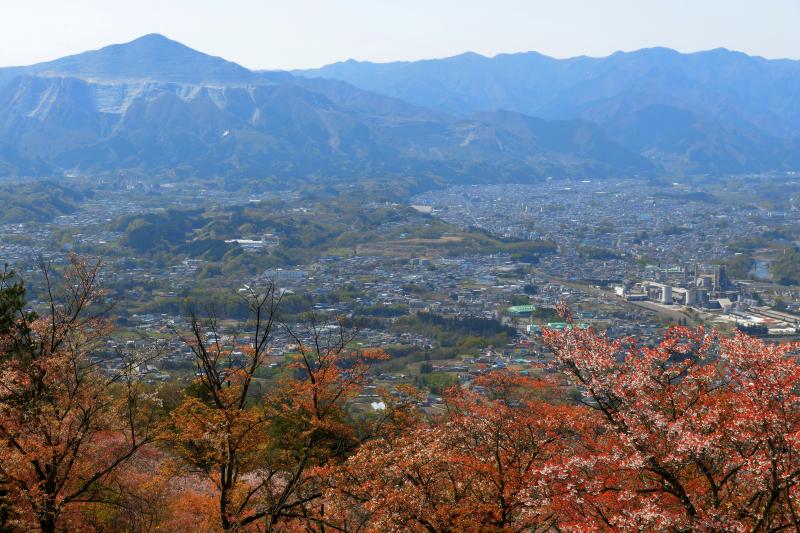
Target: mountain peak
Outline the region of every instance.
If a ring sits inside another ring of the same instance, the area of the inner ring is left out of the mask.
[[[466,51],[451,57],[450,59],[464,59],[468,60],[473,59],[487,59],[486,57],[476,52],[472,51]]]
[[[258,75],[235,63],[198,51],[158,33],[144,35],[126,43],[116,44],[24,68],[26,74],[52,76],[75,77],[93,81],[120,82],[153,81],[187,84],[239,84],[258,83]]]
[[[169,38],[162,34],[156,33],[151,33],[140,36],[126,43],[114,44],[102,48],[98,51],[115,48],[126,48],[144,51],[156,49],[170,49],[191,51],[197,53],[201,53],[175,40]]]
[[[162,34],[158,33],[149,33],[132,40],[127,44],[138,42],[159,42],[166,43],[164,42],[173,43],[177,43],[177,41],[170,39]]]

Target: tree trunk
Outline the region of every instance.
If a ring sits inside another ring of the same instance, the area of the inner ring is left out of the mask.
[[[52,503],[47,502],[39,512],[39,519],[40,527],[43,533],[55,533],[56,529],[56,523],[57,517],[55,507]]]

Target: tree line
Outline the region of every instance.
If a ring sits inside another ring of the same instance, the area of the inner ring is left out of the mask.
[[[728,338],[700,328],[672,327],[655,347],[576,328],[542,332],[553,361],[528,377],[510,372],[486,373],[443,394],[443,409],[425,412],[418,408],[426,394],[409,386],[381,392],[382,409],[362,411],[353,403],[369,380],[371,364],[389,357],[383,351],[354,349],[355,331],[310,319],[304,331],[295,331],[279,320],[281,294],[272,285],[246,295],[249,314],[235,340],[221,335],[214,314],[189,313],[185,331],[176,331],[193,355],[197,377],[176,402],[164,402],[158,391],[139,378],[139,369],[163,355],[157,351],[116,351],[113,364],[97,355],[108,351],[109,306],[98,278],[101,266],[75,259],[63,270],[41,263],[46,301],[39,313],[30,310],[22,281],[9,269],[0,275],[0,528],[4,531],[661,531],[799,531],[800,413],[798,343],[770,344],[740,333]],[[297,347],[293,373],[265,391],[255,385],[277,329],[283,329]],[[566,322],[572,320],[568,308],[560,308]]]

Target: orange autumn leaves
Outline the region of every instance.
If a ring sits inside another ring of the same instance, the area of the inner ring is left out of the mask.
[[[391,406],[378,416],[365,418],[354,417],[348,406],[365,384],[371,364],[388,358],[382,350],[352,349],[354,335],[339,324],[320,326],[312,323],[302,335],[281,324],[288,335],[296,341],[296,356],[287,367],[288,375],[260,396],[253,393],[253,385],[266,360],[280,294],[271,285],[263,294],[250,296],[254,319],[250,326],[255,332],[242,344],[231,338],[221,342],[213,318],[202,319],[192,316],[189,343],[195,355],[199,377],[194,395],[187,395],[181,405],[171,413],[164,444],[180,459],[186,476],[196,476],[204,488],[195,496],[198,502],[209,486],[214,488],[209,500],[217,517],[215,530],[274,530],[301,523],[322,524],[325,520],[315,468],[343,461],[362,443],[378,434],[395,413]]]
[[[249,336],[222,340],[213,318],[192,317],[186,338],[197,364],[197,379],[171,407],[161,405],[157,390],[146,387],[131,371],[143,359],[120,353],[121,367],[110,375],[97,368],[98,341],[107,331],[95,282],[97,269],[75,260],[63,276],[67,293],[53,294],[51,310],[40,317],[26,313],[15,281],[5,273],[0,288],[0,519],[3,530],[153,531],[800,531],[800,369],[797,343],[771,344],[742,335],[724,339],[712,331],[671,328],[657,345],[643,345],[632,339],[611,340],[590,330],[568,328],[542,333],[552,361],[538,370],[536,379],[505,372],[486,374],[446,392],[442,406],[423,412],[416,407],[418,392],[401,386],[395,396],[380,390],[383,410],[359,409],[359,399],[376,365],[388,357],[383,351],[356,349],[355,336],[339,325],[312,325],[299,334],[275,319],[281,295],[273,287],[249,300],[253,317],[246,325]],[[294,339],[297,352],[281,380],[265,388],[261,377],[275,326]]]
[[[567,375],[583,395],[583,406],[545,402],[547,383],[492,375],[469,390],[453,389],[445,400],[448,412],[408,430],[367,443],[342,466],[328,471],[327,508],[349,529],[365,526],[367,530],[490,531],[751,531],[800,530],[797,502],[800,476],[800,414],[798,344],[769,344],[741,335],[724,340],[712,332],[673,327],[656,347],[640,346],[631,340],[612,341],[589,330],[545,331],[545,341],[554,355],[551,384]]]
[[[516,530],[532,531],[552,529],[559,523],[554,486],[544,482],[543,469],[558,457],[576,436],[567,422],[575,417],[575,407],[550,405],[529,396],[532,387],[540,386],[530,380],[497,374],[477,381],[476,390],[452,390],[446,399],[447,413],[432,422],[424,422],[366,444],[342,466],[328,470],[330,480],[326,493],[329,509],[344,524],[353,530],[362,524],[372,531],[402,530],[457,531]]]
[[[119,467],[154,440],[152,401],[128,372],[137,364],[132,358],[121,355],[122,365],[111,374],[101,374],[89,356],[98,349],[98,341],[109,330],[106,321],[97,312],[103,307],[103,293],[96,287],[100,264],[88,265],[74,258],[61,275],[59,284],[53,282],[56,273],[42,262],[40,270],[45,280],[48,313],[40,317],[26,309],[22,285],[11,272],[5,271],[0,278],[0,306],[5,319],[0,334],[0,520],[4,529],[54,531],[76,520],[70,511],[89,503],[122,499],[118,476]]]

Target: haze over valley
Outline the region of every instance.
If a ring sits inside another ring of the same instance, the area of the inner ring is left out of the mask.
[[[667,33],[681,50],[697,50],[696,42],[748,43],[747,50],[791,50],[793,3],[769,0],[744,21],[742,4],[620,1],[611,6],[587,0],[558,2],[381,2],[216,3],[89,1],[69,5],[33,0],[41,9],[9,4],[0,23],[0,42],[24,27],[36,32],[18,55],[26,59],[111,35],[130,36],[144,26],[164,31],[43,62],[0,70],[0,531],[409,532],[779,532],[800,530],[800,60],[767,58],[719,47],[686,53],[650,44]],[[381,62],[347,59],[311,69],[257,70],[217,56],[213,44],[254,64],[303,64],[362,45],[364,57],[400,57],[423,48],[433,56],[464,41],[488,51],[508,44],[509,52]],[[520,41],[568,51],[584,42],[587,55],[555,57],[509,45]],[[169,37],[173,31],[202,46],[199,51]],[[617,42],[628,51],[596,55]],[[413,28],[419,39],[395,39]]]

